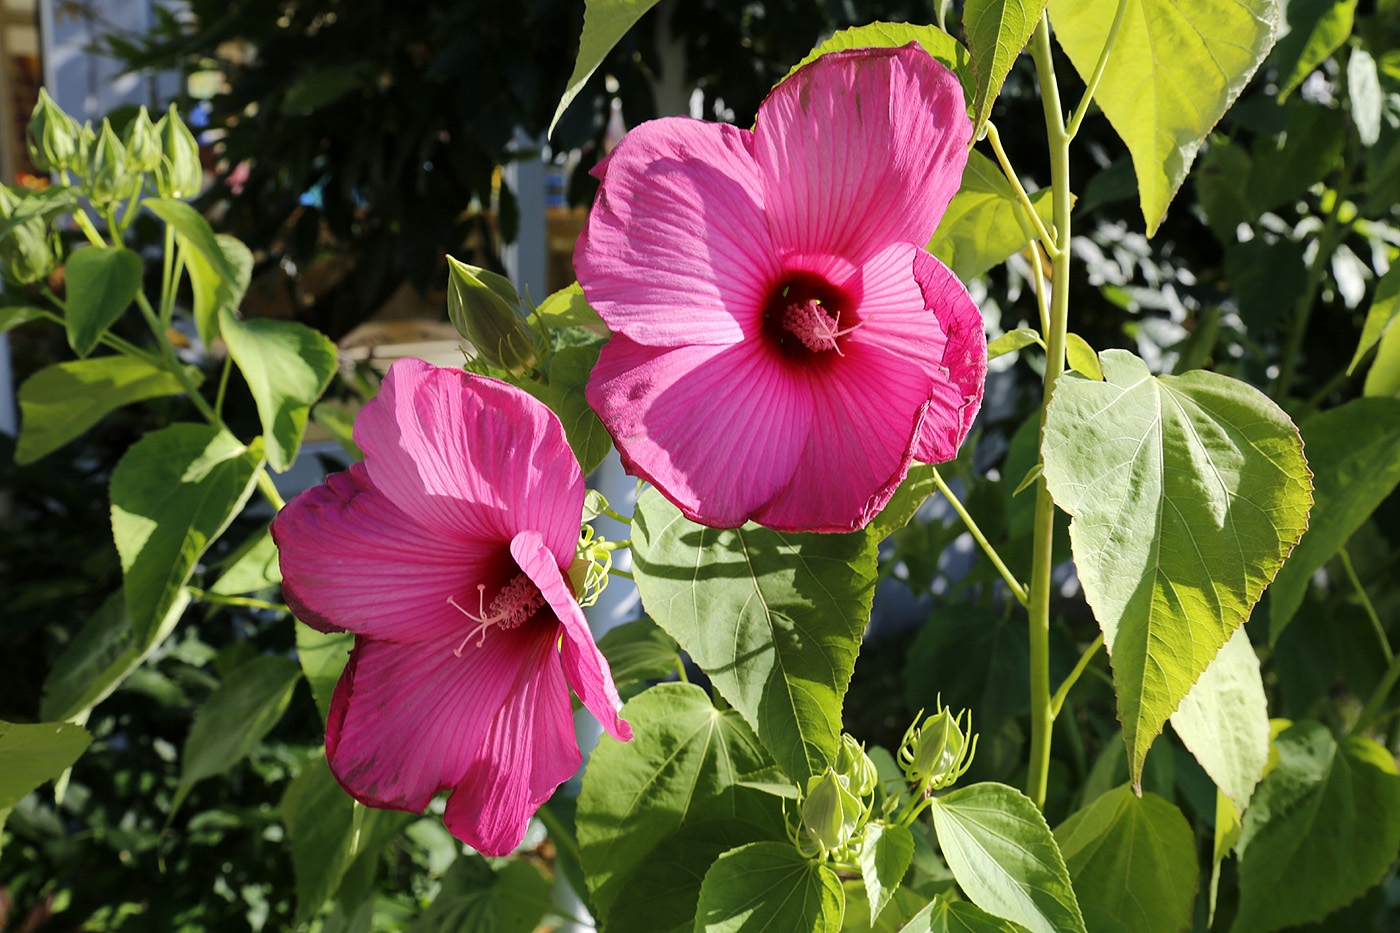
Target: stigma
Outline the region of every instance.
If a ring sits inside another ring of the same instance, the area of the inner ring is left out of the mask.
[[[788,305],[782,322],[784,329],[790,332],[809,350],[815,352],[834,350],[838,356],[843,356],[836,339],[860,328],[864,321],[845,329],[840,329],[839,310],[833,318],[816,298]]]
[[[519,573],[495,596],[488,608],[484,602],[485,584],[478,584],[478,611],[474,614],[461,606],[451,595],[446,601],[475,624],[454,651],[454,655],[460,658],[467,644],[475,637],[477,647],[483,646],[487,630],[493,626],[503,630],[515,629],[545,605],[544,597],[536,585],[523,573]]]

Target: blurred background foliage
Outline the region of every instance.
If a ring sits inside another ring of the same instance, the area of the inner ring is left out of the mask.
[[[333,255],[343,271],[295,315],[339,338],[406,280],[421,289],[439,282],[441,256],[471,242],[493,262],[514,231],[514,197],[497,170],[514,157],[534,157],[572,66],[582,17],[582,0],[195,0],[150,36],[109,36],[106,47],[133,67],[213,74],[221,90],[207,101],[209,127],[219,131],[217,181],[200,203],[217,227],[245,240],[262,265],[294,275]],[[1307,418],[1358,396],[1400,393],[1400,327],[1393,328],[1347,373],[1380,281],[1400,252],[1400,2],[1290,0],[1281,42],[1210,138],[1156,236],[1145,238],[1131,162],[1108,122],[1094,110],[1079,134],[1072,166],[1076,203],[1071,328],[1096,349],[1130,347],[1161,373],[1207,367],[1266,389],[1307,430]],[[310,918],[324,930],[532,929],[548,908],[547,876],[578,877],[572,855],[532,835],[526,858],[492,864],[463,856],[435,816],[357,826],[342,795],[314,836],[285,804],[328,787],[316,769],[323,730],[312,692],[298,683],[276,723],[244,760],[199,783],[172,814],[184,747],[197,709],[244,664],[297,650],[288,616],[256,604],[277,594],[270,585],[248,604],[188,613],[174,636],[91,715],[94,746],[75,766],[59,806],[47,789],[10,813],[0,854],[0,925],[19,930],[284,930]],[[954,514],[934,500],[882,547],[882,589],[847,701],[847,730],[870,744],[893,748],[915,710],[942,702],[975,710],[983,744],[969,778],[1021,783],[1026,741],[1025,630]],[[0,451],[0,601],[0,720],[35,722],[46,678],[121,579],[107,524],[106,480],[117,457],[140,434],[180,416],[158,404],[108,417],[99,430],[35,466],[15,467],[10,446]],[[825,34],[870,19],[937,23],[936,1],[684,0],[656,8],[614,50],[557,128],[550,151],[575,154],[569,200],[583,205],[615,106],[629,127],[663,112],[664,84],[695,90],[702,115],[748,127],[766,91]],[[1252,625],[1275,715],[1337,723],[1353,717],[1385,667],[1345,569],[1334,559],[1308,589],[1298,618],[1271,647],[1266,625]],[[1030,352],[994,361],[983,414],[962,457],[948,469],[977,521],[1023,580],[1029,560],[1031,494],[1012,495],[1033,461],[1040,384]],[[1075,713],[1058,719],[1047,816],[1051,825],[1126,774],[1106,659],[1100,655],[1075,693]],[[1400,621],[1400,502],[1393,493],[1357,533],[1349,554],[1391,640]],[[1012,162],[1032,190],[1049,179],[1041,110],[1029,61],[1019,60],[992,112]],[[1214,824],[1213,786],[1171,733],[1149,755],[1145,787],[1180,805],[1203,835]],[[993,335],[1038,323],[1028,249],[969,284]],[[1098,628],[1064,567],[1051,678],[1057,683]],[[1400,895],[1392,871],[1383,885],[1315,930],[1400,929]],[[69,351],[28,326],[14,333],[19,378]],[[1067,101],[1082,90],[1067,60],[1057,59]],[[571,799],[561,794],[546,816],[568,826]],[[205,587],[218,577],[227,546],[206,560]],[[360,841],[351,860],[328,857],[350,834]],[[1230,912],[1234,875],[1222,878],[1221,911]],[[947,29],[962,36],[957,3],[950,6]],[[224,539],[238,542],[258,530],[254,522]],[[665,75],[664,62],[683,61],[684,75]]]

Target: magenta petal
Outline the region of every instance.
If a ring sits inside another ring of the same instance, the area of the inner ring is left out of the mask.
[[[531,816],[582,764],[574,732],[570,694],[550,638],[547,650],[523,661],[520,674],[505,703],[494,716],[477,751],[447,802],[445,823],[449,831],[484,854],[494,856],[507,855],[523,838]]]
[[[980,408],[988,366],[987,347],[983,318],[960,281],[943,263],[921,251],[917,255],[914,270],[928,307],[933,313],[946,337],[941,364],[947,375],[942,393],[956,408],[954,412],[931,411],[925,423],[916,457],[920,462],[937,463],[952,459],[965,439]]]
[[[526,625],[514,630],[490,630],[480,647],[468,642],[459,658],[454,652],[464,632],[438,641],[401,645],[360,637],[335,692],[327,728],[327,757],[333,773],[352,796],[372,806],[421,811],[435,792],[457,785],[478,755],[490,724],[528,670],[553,662],[555,635],[552,625]]]
[[[972,131],[957,78],[916,45],[895,49],[864,49],[825,54],[773,89],[758,112],[754,144],[763,179],[763,200],[778,253],[839,253],[858,264],[891,242],[927,243],[960,183]]]
[[[589,302],[612,330],[639,342],[659,346],[736,343],[756,328],[768,287],[778,272],[762,212],[762,197],[752,150],[751,132],[677,117],[647,122],[631,131],[607,160],[605,179],[575,249],[575,269]]]
[[[587,385],[587,398],[611,434],[629,471],[651,482],[690,518],[717,527],[736,527],[762,509],[772,496],[788,484],[802,455],[815,411],[807,379],[787,366],[760,340],[727,347],[703,346],[662,349],[642,345],[616,333],[605,347]]]
[[[521,569],[539,589],[550,607],[563,624],[562,658],[564,675],[583,704],[599,721],[608,734],[621,741],[632,739],[631,727],[618,716],[622,703],[613,681],[607,660],[598,649],[581,608],[570,590],[560,569],[536,532],[527,531],[517,535],[511,544],[511,554]]]
[[[501,546],[478,539],[429,535],[413,520],[374,488],[362,463],[293,498],[274,520],[271,530],[279,551],[284,597],[298,618],[320,631],[348,630],[390,641],[407,642],[448,636],[463,625],[462,615],[447,603],[449,597],[462,595],[470,581],[493,579],[499,562]]]
[[[405,358],[394,362],[377,396],[366,405],[355,422],[354,436],[366,455],[365,463],[375,487],[426,530],[448,537],[490,537],[505,544],[522,528],[541,530],[550,549],[563,559],[573,555],[585,491],[582,475],[555,414],[523,391],[497,381]]]

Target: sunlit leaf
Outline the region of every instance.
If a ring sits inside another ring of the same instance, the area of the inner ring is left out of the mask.
[[[973,102],[974,120],[974,138],[978,137],[990,114],[992,105],[1011,66],[1034,30],[1046,5],[1046,0],[968,0],[964,7],[963,18],[976,85]]]
[[[927,247],[929,251],[947,265],[964,281],[977,277],[1025,247],[1030,241],[1017,219],[1019,203],[1015,190],[997,165],[977,151],[971,151],[963,175],[962,182]],[[1053,210],[1049,188],[1030,194],[1031,203],[1047,229],[1052,228]]]
[[[251,251],[235,237],[225,234],[217,234],[214,239],[224,258],[224,263],[218,266],[209,260],[201,249],[184,237],[178,237],[177,242],[190,279],[193,296],[193,315],[201,341],[208,347],[220,335],[219,314],[222,309],[237,310],[250,284],[254,261]],[[232,272],[233,279],[223,277]]]
[[[546,135],[551,135],[560,118],[610,51],[629,29],[655,4],[658,0],[586,0],[583,27],[578,57],[563,94],[551,120]]]
[[[1348,374],[1352,373],[1365,355],[1389,330],[1396,319],[1400,317],[1400,263],[1393,266],[1378,282],[1373,300],[1368,312],[1357,348],[1348,367]]]
[[[914,841],[909,828],[900,825],[872,822],[866,825],[859,861],[863,883],[867,895],[871,924],[875,923],[879,915],[889,903],[910,865],[914,850]]]
[[[827,53],[860,48],[898,48],[915,41],[936,60],[953,72],[960,82],[967,100],[972,101],[975,85],[969,53],[956,39],[934,26],[905,23],[876,22],[838,31],[821,43],[790,69],[786,77],[790,77],[798,69]]]
[[[74,251],[64,266],[67,289],[67,298],[65,322],[70,345],[80,357],[85,357],[95,348],[100,338],[131,304],[141,286],[142,262],[137,254],[124,248],[91,246]]]
[[[700,892],[695,928],[710,933],[837,933],[842,927],[844,896],[838,875],[824,863],[810,861],[787,842],[756,842],[722,854],[706,874]]]
[[[964,901],[951,901],[942,897],[937,897],[915,916],[901,929],[901,933],[1023,933],[1023,928],[987,913],[975,905]]]
[[[1284,9],[1286,32],[1280,36],[1272,57],[1281,78],[1277,97],[1281,101],[1288,97],[1312,71],[1329,58],[1351,36],[1357,0],[1289,0]]]

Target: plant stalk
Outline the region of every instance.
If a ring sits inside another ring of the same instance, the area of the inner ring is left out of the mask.
[[[1128,6],[1128,0],[1119,0],[1105,43],[1080,103],[1071,118],[1066,131],[1068,137],[1072,140],[1076,135],[1087,113],[1107,65],[1109,58]]]
[[[1001,575],[1018,601],[1024,606],[1028,604],[1028,597],[1025,586],[1018,581],[1013,573],[1008,569],[998,553],[988,540],[975,521],[944,481],[937,469],[933,468],[932,474],[936,486],[949,501],[966,526],[968,530]]]

